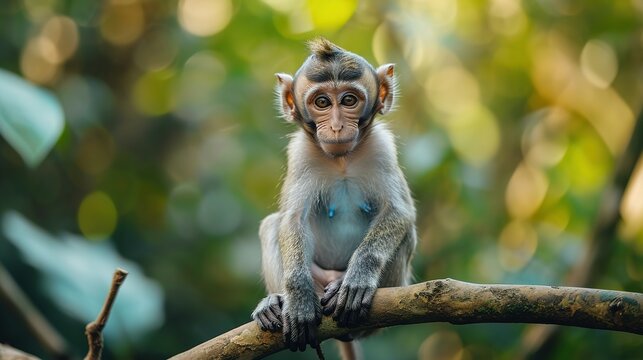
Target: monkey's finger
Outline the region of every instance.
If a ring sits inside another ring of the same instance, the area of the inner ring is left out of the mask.
[[[268,310],[272,313],[278,318],[281,318],[282,310],[282,308],[277,304],[273,304],[268,307]]]
[[[265,331],[269,329],[271,329],[270,321],[267,319],[263,312],[261,312],[257,314],[258,323],[259,323],[261,330]]]
[[[323,306],[323,310],[322,310],[324,315],[329,315],[333,314],[336,308],[337,301],[338,297],[337,296],[333,296],[335,297],[330,298],[326,305]]]
[[[296,340],[298,349],[302,352],[305,351],[306,346],[307,342],[307,328],[306,323],[302,320],[304,319],[300,319],[297,323],[297,338]]]
[[[308,345],[309,343],[312,348],[316,348],[320,345],[319,344],[317,337],[317,326],[311,323],[308,323],[307,339]]]
[[[336,291],[332,292],[325,292],[320,301],[320,303],[323,307],[324,306],[328,303],[329,303],[331,299],[335,298],[337,293]]]
[[[359,321],[361,322],[365,320],[366,320],[372,304],[373,297],[376,291],[376,289],[367,289],[364,294],[361,304],[359,314]]]
[[[348,317],[350,314],[350,310],[349,306],[352,304],[355,293],[355,289],[345,288],[340,292],[340,296],[335,313],[338,315],[337,320],[340,326],[345,326],[347,323]]]
[[[275,330],[281,327],[281,319],[280,321],[278,314],[273,311],[272,307],[268,307],[265,312],[265,317],[271,324],[271,329]]]
[[[366,289],[364,288],[358,288],[355,293],[355,295],[352,301],[348,306],[349,310],[349,315],[346,322],[350,325],[354,325],[358,323],[358,320],[362,302]]]
[[[350,294],[350,289],[347,287],[342,287],[339,292],[338,296],[337,307],[336,311],[339,310],[343,311],[347,303],[348,297]]]
[[[350,316],[351,311],[350,310],[346,308],[341,314],[338,318],[337,321],[338,326],[342,327],[346,327],[348,324],[348,319]]]
[[[292,340],[292,330],[293,330],[291,325],[290,316],[284,314],[283,319],[283,337],[285,345],[292,351],[296,351],[297,347],[296,346]]]
[[[366,289],[364,288],[359,288],[353,293],[355,294],[352,300],[348,305],[351,309],[357,309],[361,307],[362,301],[365,294]]]
[[[349,326],[351,323],[351,318],[353,317],[354,309],[352,309],[352,306],[353,300],[355,296],[355,290],[352,290],[348,292],[346,304],[340,317],[339,316],[338,324],[343,327]]]
[[[326,286],[324,294],[321,300],[321,305],[325,305],[333,296],[335,296],[340,288],[340,283],[338,282],[331,282],[330,284]]]

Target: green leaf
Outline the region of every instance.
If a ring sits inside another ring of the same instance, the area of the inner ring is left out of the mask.
[[[64,125],[64,117],[62,108],[55,96],[48,91],[40,88],[7,71],[0,69],[0,133],[7,141],[21,156],[27,165],[32,168],[37,166],[51,149],[61,135]]]

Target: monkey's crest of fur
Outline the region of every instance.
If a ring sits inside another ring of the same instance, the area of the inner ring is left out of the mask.
[[[326,39],[322,37],[318,37],[318,38],[311,40],[307,43],[309,49],[312,55],[314,56],[328,61],[332,59],[336,56],[343,52],[347,52],[345,50]]]

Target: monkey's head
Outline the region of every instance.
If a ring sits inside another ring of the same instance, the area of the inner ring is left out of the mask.
[[[282,115],[286,120],[299,124],[319,145],[326,154],[333,157],[344,156],[353,150],[367,131],[377,113],[386,114],[393,106],[395,89],[394,64],[383,65],[376,69],[360,56],[347,51],[325,39],[321,38],[309,42],[310,55],[293,77],[282,73],[277,74],[279,103]]]

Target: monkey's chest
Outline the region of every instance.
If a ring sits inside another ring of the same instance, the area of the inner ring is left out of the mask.
[[[337,270],[345,270],[352,254],[362,241],[368,229],[375,210],[359,187],[347,180],[340,180],[329,190],[327,194],[323,194],[311,218],[311,228],[315,245],[315,254],[314,259],[317,264],[323,268]]]

